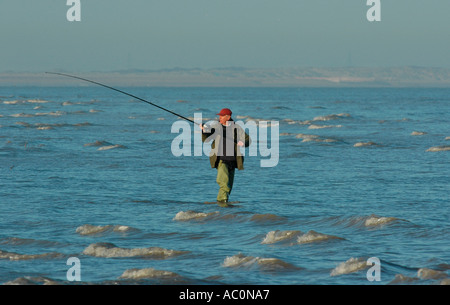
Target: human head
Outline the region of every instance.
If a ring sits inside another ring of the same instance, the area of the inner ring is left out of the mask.
[[[227,108],[223,108],[217,115],[219,115],[219,122],[223,125],[225,125],[231,118],[232,112],[231,110]]]

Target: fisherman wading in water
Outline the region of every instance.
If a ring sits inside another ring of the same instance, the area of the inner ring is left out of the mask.
[[[219,186],[219,191],[217,197],[218,204],[227,204],[233,186],[235,169],[243,170],[244,158],[241,153],[239,147],[248,147],[251,142],[249,135],[238,125],[236,125],[231,117],[232,113],[230,109],[224,108],[216,115],[219,115],[219,124],[214,125],[210,130],[204,125],[200,125],[202,132],[202,140],[203,142],[212,140],[210,158],[211,167],[217,169],[217,177],[216,181]]]

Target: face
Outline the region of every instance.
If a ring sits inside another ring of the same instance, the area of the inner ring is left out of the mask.
[[[231,116],[229,115],[225,115],[223,116],[219,116],[219,121],[222,125],[226,125],[226,122],[230,120]]]

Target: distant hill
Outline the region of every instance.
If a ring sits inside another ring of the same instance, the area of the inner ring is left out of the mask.
[[[434,68],[409,66],[407,67],[375,68],[361,67],[325,68],[308,67],[304,68],[253,68],[237,67],[204,69],[196,68],[175,68],[155,70],[130,69],[121,71],[80,73],[67,71],[66,73],[88,78],[111,85],[130,86],[197,86],[220,87],[246,86],[261,87],[275,87],[279,86],[296,87],[450,87],[450,68]],[[6,72],[0,74],[0,86],[28,85],[39,86],[67,86],[90,85],[72,79],[41,73],[24,73]]]

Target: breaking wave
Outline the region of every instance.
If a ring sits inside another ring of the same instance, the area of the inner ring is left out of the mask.
[[[443,146],[437,146],[431,147],[425,151],[429,152],[435,152],[446,151],[450,151],[450,146],[448,145],[441,145]]]
[[[330,274],[331,276],[335,276],[352,273],[368,268],[368,266],[366,260],[362,258],[353,258],[354,257],[351,258],[345,262],[340,263],[336,268],[332,270]]]
[[[162,279],[172,279],[183,278],[178,274],[173,272],[162,270],[157,270],[153,268],[147,268],[141,269],[136,268],[132,269],[129,269],[123,272],[123,274],[118,278],[123,279],[155,279],[153,278]]]
[[[322,116],[320,116],[314,117],[313,121],[324,121],[335,120],[344,118],[348,118],[352,116],[351,115],[347,113],[341,113],[339,114],[333,114]]]
[[[292,245],[308,244],[309,243],[321,242],[331,240],[343,240],[345,239],[337,236],[324,234],[311,230],[306,233],[302,233],[301,231],[292,230],[282,231],[277,230],[275,231],[271,231],[267,233],[265,237],[261,243],[264,244],[272,244],[282,242]]]
[[[198,212],[190,210],[188,211],[181,211],[177,213],[173,219],[173,220],[180,221],[187,221],[197,219],[203,219],[209,216],[217,215],[220,213],[218,212],[209,212],[211,213]]]
[[[320,233],[312,230],[311,230],[306,233],[300,236],[298,236],[297,240],[297,244],[304,244],[317,242],[321,242],[331,240],[343,240],[345,239],[337,236]]]
[[[91,256],[108,258],[117,257],[140,257],[158,259],[164,259],[188,253],[188,251],[180,251],[167,249],[158,247],[140,248],[134,248],[130,249],[117,247],[117,246],[111,243],[95,243],[88,246],[83,252],[83,254]]]
[[[103,233],[108,232],[114,232],[123,233],[133,231],[137,231],[139,230],[128,226],[120,225],[112,225],[98,226],[87,224],[81,226],[76,229],[76,233],[80,234],[81,235],[91,235]]]
[[[394,217],[390,217],[380,216],[373,214],[366,216],[337,217],[332,217],[327,220],[330,221],[335,225],[349,227],[369,228],[373,229],[380,228],[384,226],[399,222],[404,220]]]
[[[365,147],[376,146],[380,146],[380,145],[374,142],[370,141],[368,142],[358,142],[353,145],[355,147]]]
[[[115,144],[104,141],[94,141],[96,142],[88,143],[84,144],[85,147],[98,147],[97,151],[103,151],[118,148],[125,148],[127,147],[119,144]]]
[[[222,265],[223,267],[240,268],[250,268],[256,266],[264,270],[268,271],[297,270],[301,269],[301,268],[293,265],[282,260],[275,258],[263,258],[250,256],[246,256],[241,253],[230,257],[226,257]]]
[[[299,134],[296,135],[296,138],[298,138],[302,139],[302,142],[327,142],[325,143],[339,142],[338,140],[330,138],[324,138],[317,135],[315,135],[299,133]]]
[[[316,129],[333,128],[340,128],[344,126],[340,125],[319,125],[313,124],[309,126],[308,129]]]
[[[371,215],[364,219],[364,226],[369,227],[375,227],[380,226],[391,223],[400,219],[393,217],[384,217],[375,215]]]
[[[284,230],[286,231],[274,230],[276,231],[271,231],[267,233],[265,237],[261,243],[264,244],[271,244],[281,242],[287,242],[295,240],[298,236],[302,234],[302,232],[297,230]]]

